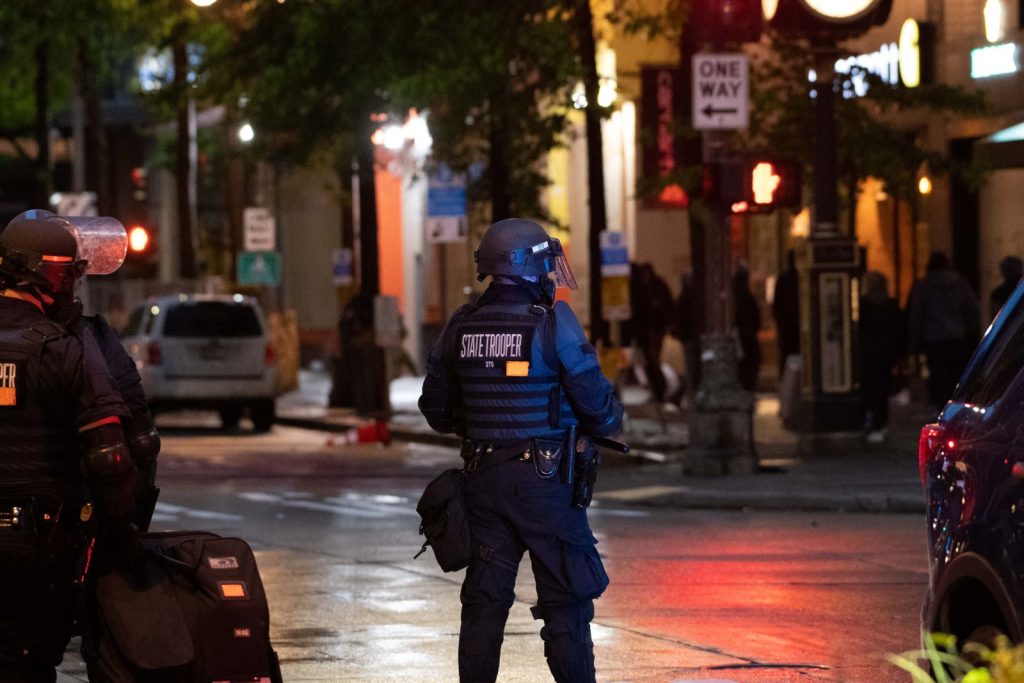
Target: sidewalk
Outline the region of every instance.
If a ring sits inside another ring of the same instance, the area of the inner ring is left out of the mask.
[[[921,426],[935,416],[922,406],[893,404],[887,444],[869,447],[859,435],[842,435],[816,440],[816,448],[801,447],[801,438],[784,428],[778,415],[778,403],[773,394],[759,394],[755,409],[754,435],[761,468],[754,474],[707,478],[682,475],[682,460],[688,440],[686,412],[661,412],[647,402],[647,391],[641,387],[626,387],[622,393],[628,416],[620,439],[632,445],[629,456],[605,452],[595,503],[695,508],[712,508],[924,513],[924,500],[917,468],[917,437]],[[301,370],[299,389],[277,399],[278,424],[340,432],[367,423],[350,409],[326,408],[331,379],[325,371]],[[392,415],[388,425],[395,440],[458,446],[459,440],[451,435],[440,435],[431,431],[416,406],[422,384],[420,376],[396,379],[391,386]]]

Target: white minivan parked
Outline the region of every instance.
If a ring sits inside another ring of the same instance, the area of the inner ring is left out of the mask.
[[[257,299],[239,294],[227,295],[180,294],[150,299],[133,311],[122,334],[122,342],[136,363],[149,404],[154,413],[179,408],[204,408],[218,410],[225,428],[235,428],[247,409],[256,431],[268,431],[275,419],[276,362],[267,321]]]

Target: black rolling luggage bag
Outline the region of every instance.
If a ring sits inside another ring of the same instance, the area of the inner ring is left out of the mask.
[[[269,638],[269,606],[252,551],[245,541],[200,531],[147,533],[142,536],[144,559],[134,573],[110,572],[95,581],[94,627],[95,643],[85,646],[93,651],[90,674],[113,683],[151,682],[184,683],[281,683],[280,667]]]

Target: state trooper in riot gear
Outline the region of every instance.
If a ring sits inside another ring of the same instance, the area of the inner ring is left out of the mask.
[[[590,623],[594,614],[593,602],[609,585],[583,505],[574,505],[569,463],[577,448],[575,433],[606,437],[621,429],[622,407],[605,377],[576,317],[565,302],[554,303],[555,286],[577,286],[559,242],[534,221],[507,218],[490,226],[475,255],[479,280],[492,276],[492,283],[476,303],[459,308],[430,352],[419,407],[435,431],[463,436],[466,465],[465,494],[474,551],[462,589],[462,621],[459,645],[459,668],[461,681],[495,681],[505,625],[514,597],[515,578],[522,555],[529,550],[539,600],[531,613],[545,623],[541,631],[548,665],[556,681],[595,681]]]
[[[49,317],[75,335],[91,336],[103,357],[115,386],[129,412],[121,419],[126,442],[137,470],[136,487],[136,516],[134,522],[140,531],[147,531],[159,491],[156,485],[157,460],[161,444],[159,435],[142,386],[142,380],[134,361],[125,349],[119,337],[102,315],[83,315],[83,307],[75,292],[81,273],[72,281],[65,280],[59,283],[54,294],[55,302],[46,309]],[[45,210],[34,210],[19,217],[23,220],[63,220],[79,242],[89,262],[88,272],[97,276],[115,272],[125,258],[127,243],[123,226],[113,218],[77,217],[59,217]]]
[[[94,269],[104,272],[106,251],[118,249],[116,234],[103,236],[103,224],[76,223],[48,212],[34,210],[18,215],[0,234],[0,606],[0,681],[17,683],[55,680],[55,669],[69,640],[76,599],[75,586],[94,551],[117,563],[132,563],[138,548],[132,520],[135,504],[135,466],[124,439],[121,418],[129,413],[111,379],[94,338],[73,334],[47,316],[62,305],[79,277]],[[95,546],[80,535],[84,524],[96,524]]]

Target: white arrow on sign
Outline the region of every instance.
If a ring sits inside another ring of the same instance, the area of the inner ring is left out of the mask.
[[[723,53],[719,54],[696,54],[692,60],[692,121],[694,129],[740,129],[749,127],[749,70],[746,56],[741,53]]]

